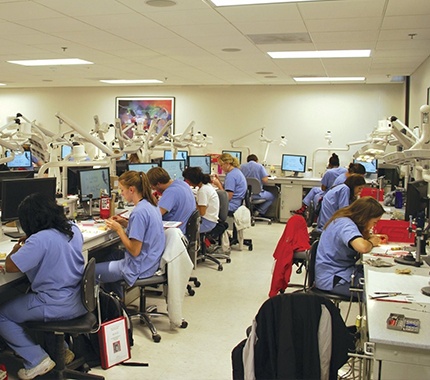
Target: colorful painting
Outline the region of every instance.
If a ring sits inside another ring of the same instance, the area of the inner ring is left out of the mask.
[[[127,97],[125,98],[116,98],[116,117],[120,119],[123,129],[126,129],[130,124],[134,124],[139,129],[148,130],[153,120],[156,120],[156,133],[159,133],[170,120],[172,121],[170,128],[163,135],[174,134],[174,117],[175,97]],[[132,129],[129,127],[126,133],[129,137],[132,137]]]

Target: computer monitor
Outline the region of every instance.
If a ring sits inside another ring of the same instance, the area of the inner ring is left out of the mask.
[[[2,182],[1,209],[1,221],[5,222],[8,221],[18,220],[18,206],[25,197],[33,193],[41,193],[50,198],[55,200],[56,186],[56,178],[22,178],[18,179],[7,179]]]
[[[283,154],[282,157],[281,166],[281,170],[284,171],[290,171],[294,172],[294,175],[297,175],[297,173],[304,173],[306,170],[306,157],[307,156],[303,155]]]
[[[15,156],[13,160],[6,163],[9,168],[32,168],[33,164],[32,163],[32,155],[30,151],[25,151],[23,152],[15,152]],[[5,151],[6,157],[12,156],[10,151]]]
[[[160,166],[156,163],[129,163],[128,168],[128,170],[130,170],[147,173],[151,168]]]
[[[182,180],[184,179],[182,173],[186,166],[186,161],[184,160],[162,160],[161,163],[161,167],[165,169],[173,180],[178,179]]]
[[[199,167],[201,168],[203,173],[206,174],[210,174],[211,172],[211,158],[210,156],[200,155],[191,155],[189,156],[188,157],[188,166],[191,167]]]
[[[65,157],[72,153],[72,146],[66,145],[62,145],[61,148],[61,158],[63,161]]]
[[[222,154],[229,154],[234,157],[238,159],[239,165],[242,161],[242,152],[240,151],[223,150],[222,150]]]
[[[421,180],[419,181],[415,181],[408,183],[407,188],[406,195],[405,218],[408,222],[410,216],[415,219],[420,213],[423,218],[426,217],[428,218],[429,212],[429,198],[427,197],[428,185],[426,181]]]
[[[378,161],[375,159],[370,162],[365,161],[361,161],[354,159],[353,162],[356,163],[362,164],[365,168],[366,170],[366,174],[374,174],[378,172]]]
[[[82,201],[87,201],[90,199],[88,194],[92,194],[92,199],[95,200],[100,199],[101,192],[104,191],[110,196],[111,195],[110,184],[110,175],[109,168],[106,167],[102,168],[96,168],[79,170],[79,189],[78,193]]]
[[[183,160],[187,161],[188,155],[188,151],[184,150],[178,150],[175,159],[171,150],[165,150],[164,152],[163,159],[166,160],[170,160],[174,159]]]
[[[2,188],[2,183],[4,180],[11,179],[30,178],[34,178],[35,171],[19,170],[14,170],[12,171],[0,171],[0,196],[1,198]]]
[[[127,160],[122,160],[122,159],[116,161],[116,175],[119,176],[125,172],[126,171],[130,169],[128,169],[129,161]]]
[[[77,195],[79,191],[79,171],[82,170],[92,169],[94,167],[90,166],[80,166],[78,167],[68,167],[67,170],[67,195]]]

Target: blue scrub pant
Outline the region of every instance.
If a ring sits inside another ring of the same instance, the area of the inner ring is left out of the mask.
[[[25,330],[20,324],[29,321],[44,321],[44,311],[48,306],[37,305],[35,308],[30,305],[39,304],[39,301],[34,301],[37,296],[33,292],[19,297],[3,305],[0,309],[0,334],[11,348],[21,357],[24,359],[24,368],[29,369],[35,367],[48,356],[45,350],[39,345],[34,343]]]
[[[201,218],[200,231],[200,233],[205,233],[213,230],[217,224],[217,223],[207,220],[209,219]]]
[[[258,214],[265,215],[268,210],[270,206],[273,202],[275,198],[275,195],[268,191],[264,190],[262,190],[259,194],[251,196],[253,200],[265,199],[265,202],[257,205],[254,205],[254,209],[260,213]]]
[[[308,206],[310,205],[311,201],[314,201],[315,208],[319,199],[319,198],[323,196],[325,192],[319,187],[313,187],[307,194],[304,198],[303,197],[302,203]]]
[[[363,267],[359,264],[355,270],[354,282],[351,285],[351,282],[346,282],[345,280],[341,279],[334,287],[331,292],[337,294],[346,296],[350,296],[351,295],[350,288],[351,286],[356,288],[360,288],[362,287],[359,283],[360,278],[364,278],[364,274]]]
[[[115,249],[110,252],[102,256],[98,256],[104,261],[96,263],[95,270],[96,281],[103,283],[102,288],[107,292],[115,292],[119,297],[123,298],[123,293],[122,288],[120,284],[124,279],[122,271],[124,264],[124,251],[120,249]]]

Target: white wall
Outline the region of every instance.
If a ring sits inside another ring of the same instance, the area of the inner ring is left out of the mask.
[[[428,90],[430,87],[430,56],[414,73],[411,77],[410,106],[409,126],[412,127],[421,125],[421,115],[419,110],[422,105],[427,104],[427,98]]]
[[[329,147],[324,137],[327,130],[331,130],[333,142],[331,147],[345,149],[347,143],[364,139],[380,119],[394,115],[402,119],[404,115],[404,88],[402,84],[377,85],[353,85],[257,86],[226,86],[220,87],[198,86],[170,87],[45,88],[41,89],[0,89],[0,126],[7,122],[7,118],[19,112],[50,130],[58,131],[58,122],[54,115],[59,111],[90,131],[93,126],[93,116],[97,114],[102,122],[114,123],[115,113],[115,98],[129,96],[174,96],[176,100],[175,124],[177,133],[183,131],[193,119],[196,123],[196,129],[213,137],[214,144],[208,147],[207,152],[219,153],[223,149],[231,149],[229,141],[256,129],[265,127],[265,135],[270,139],[278,139],[284,134],[288,140],[288,148],[281,148],[276,143],[271,144],[267,163],[279,165],[281,153],[307,154],[309,167],[312,162],[312,152],[319,147]],[[254,133],[235,144],[249,146],[252,152],[263,158],[266,144],[260,142],[258,133]],[[316,155],[317,165],[314,174],[322,172],[330,154],[326,152],[321,152]],[[346,166],[359,146],[352,146],[349,152],[338,152],[341,159],[341,164]]]

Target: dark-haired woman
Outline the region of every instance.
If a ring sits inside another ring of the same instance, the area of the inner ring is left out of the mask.
[[[21,272],[26,274],[31,284],[31,292],[20,296],[0,307],[0,334],[11,348],[24,360],[24,368],[18,371],[18,378],[23,379],[30,379],[50,371],[55,365],[47,353],[30,339],[20,324],[27,321],[42,321],[70,319],[83,315],[86,311],[81,301],[80,285],[84,269],[84,259],[82,254],[83,238],[79,228],[73,223],[67,220],[62,207],[57,205],[55,201],[40,194],[35,193],[25,198],[18,207],[19,221],[26,236],[20,239],[6,259],[5,266],[7,272]],[[71,351],[66,353],[66,361],[74,360]]]
[[[162,217],[150,187],[149,181],[145,173],[134,171],[126,171],[119,178],[119,187],[123,198],[128,202],[133,203],[134,207],[128,220],[117,215],[105,221],[108,228],[117,232],[125,249],[111,251],[110,255],[102,258],[107,261],[96,263],[96,276],[103,284],[106,290],[113,291],[122,296],[120,281],[125,280],[131,287],[138,278],[144,278],[151,277],[157,271],[165,245],[165,238]]]
[[[336,211],[351,204],[360,194],[365,185],[365,181],[364,177],[358,174],[353,174],[348,177],[344,184],[341,184],[330,189],[324,196],[322,200],[321,209],[317,221],[317,229],[321,231],[326,223]]]
[[[372,235],[371,230],[376,224],[384,213],[383,207],[373,197],[364,197],[357,200],[350,205],[337,211],[329,220],[323,230],[317,251],[315,267],[315,274],[316,288],[343,295],[350,295],[349,289],[351,285],[357,286],[359,278],[363,277],[362,267],[355,264],[361,254],[370,252],[373,247],[383,243],[387,242],[387,235]],[[355,273],[354,282],[355,283],[351,284],[351,275]]]

